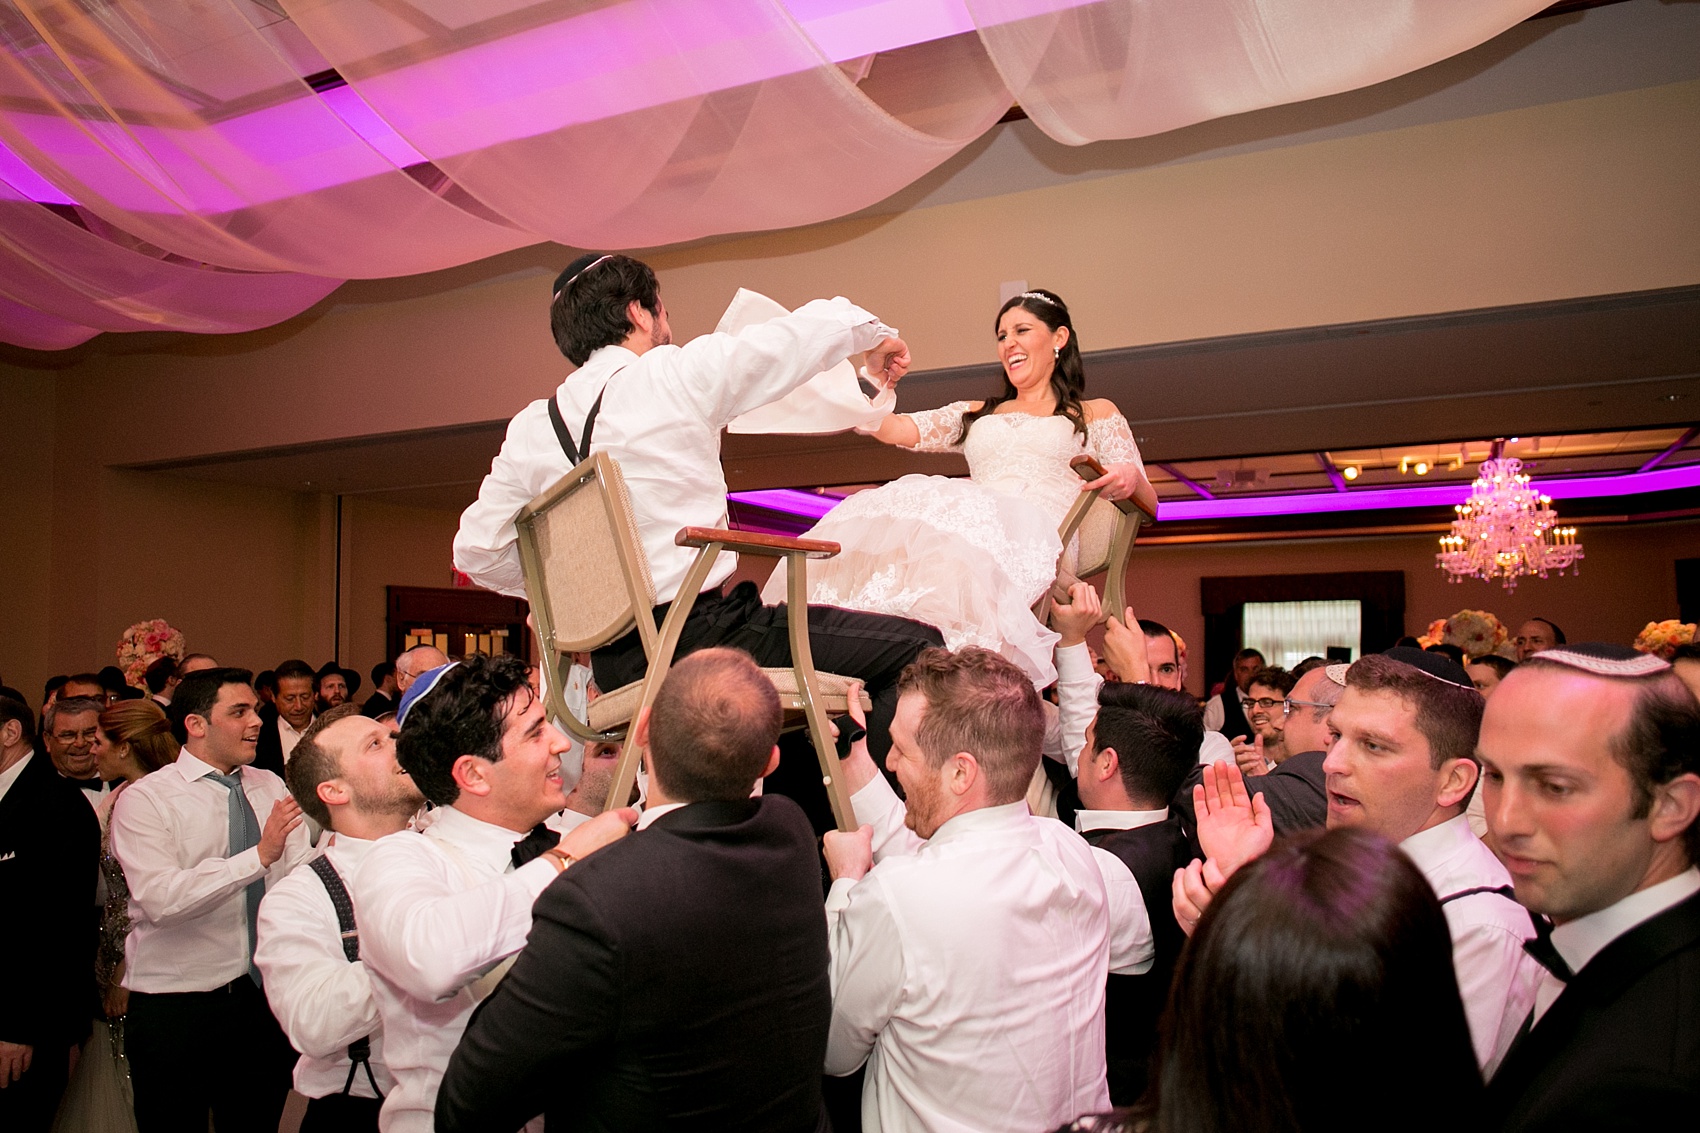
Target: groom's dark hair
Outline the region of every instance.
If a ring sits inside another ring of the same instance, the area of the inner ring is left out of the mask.
[[[592,353],[605,346],[619,344],[635,329],[626,312],[633,300],[658,317],[660,312],[659,285],[653,270],[641,261],[623,255],[590,253],[576,259],[556,278],[550,314],[552,331],[559,349],[573,364],[582,366]]]

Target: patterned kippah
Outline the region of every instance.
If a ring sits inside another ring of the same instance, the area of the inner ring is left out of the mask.
[[[445,675],[460,664],[458,662],[452,662],[420,674],[401,698],[396,716],[396,724],[398,728],[404,726],[407,718],[414,706],[434,689]]]
[[[1529,660],[1560,664],[1600,676],[1631,678],[1653,676],[1670,670],[1670,664],[1656,655],[1640,652],[1627,646],[1608,643],[1579,643],[1542,651]]]
[[[1405,646],[1395,646],[1384,651],[1383,655],[1408,665],[1437,680],[1467,689],[1476,691],[1463,667],[1446,654],[1428,651]]]
[[[1324,671],[1328,680],[1341,687],[1345,687],[1347,683],[1346,676],[1350,665],[1342,663],[1327,665]]]

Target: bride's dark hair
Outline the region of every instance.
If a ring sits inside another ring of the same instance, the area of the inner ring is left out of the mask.
[[[994,325],[994,335],[1005,313],[1018,306],[1043,321],[1053,332],[1066,326],[1070,333],[1055,362],[1050,381],[1051,388],[1057,399],[1055,414],[1065,416],[1073,422],[1075,431],[1084,436],[1087,432],[1082,399],[1085,385],[1084,370],[1076,333],[1067,306],[1060,297],[1045,289],[1033,289],[1013,297],[1000,306]],[[1004,371],[1004,387],[999,395],[985,401],[980,409],[964,414],[955,443],[960,444],[966,439],[970,427],[979,417],[992,413],[1001,403],[1016,396],[1016,391]]]

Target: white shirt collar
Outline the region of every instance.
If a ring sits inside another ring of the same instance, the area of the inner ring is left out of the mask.
[[[1465,815],[1460,814],[1435,826],[1417,832],[1400,843],[1399,847],[1427,877],[1438,863],[1445,860],[1475,836]]]
[[[1554,928],[1551,942],[1573,971],[1578,972],[1610,943],[1637,926],[1683,901],[1700,891],[1700,866],[1692,866],[1677,876],[1631,894],[1610,906]]]
[[[9,768],[0,773],[0,799],[3,799],[20,776],[23,770],[34,757],[35,752],[31,751],[25,755]]]
[[[178,759],[171,764],[184,781],[193,781],[203,778],[209,774],[220,775],[224,773],[197,758],[185,746],[180,752]]]
[[[642,814],[635,828],[637,830],[644,830],[660,817],[668,813],[679,809],[688,804],[684,803],[669,803],[648,808]]]
[[[285,718],[280,713],[278,720],[281,735],[286,735],[299,739],[307,729],[297,729]],[[316,713],[309,721],[307,728],[311,728],[313,721],[316,717]]]
[[[1075,830],[1082,833],[1099,829],[1133,829],[1166,821],[1170,812],[1166,807],[1158,810],[1133,811],[1080,810],[1076,813]]]
[[[326,856],[330,857],[345,879],[351,877],[370,849],[377,843],[373,840],[363,839],[332,832],[331,839],[325,850]]]
[[[940,826],[929,840],[929,844],[939,844],[980,831],[1022,824],[1031,817],[1031,812],[1024,798],[1014,803],[979,808],[955,815]]]
[[[511,854],[514,846],[527,832],[519,832],[475,818],[452,805],[436,809],[434,820],[425,832],[426,836],[446,841],[484,860],[490,865],[511,866]]]

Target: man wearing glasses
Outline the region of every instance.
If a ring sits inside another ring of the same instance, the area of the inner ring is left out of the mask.
[[[94,749],[99,715],[104,706],[103,700],[85,696],[60,696],[44,710],[43,733],[49,758],[60,775],[80,788],[91,806],[96,806],[109,788],[99,777]]]

